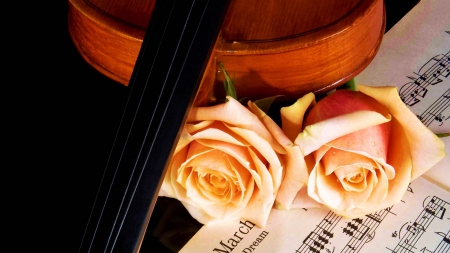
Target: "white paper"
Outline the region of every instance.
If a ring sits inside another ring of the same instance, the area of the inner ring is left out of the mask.
[[[287,211],[274,209],[271,213],[268,222],[264,228],[253,226],[247,221],[241,221],[229,222],[202,227],[180,252],[184,253],[193,252],[245,252],[296,253],[319,252],[399,252],[434,252],[438,253],[450,252],[450,193],[422,178],[418,178],[411,183],[408,191],[401,202],[389,208],[370,214],[358,219],[347,219],[337,215],[326,209],[298,209]]]

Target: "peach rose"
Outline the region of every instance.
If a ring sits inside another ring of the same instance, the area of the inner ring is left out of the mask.
[[[396,87],[374,87],[359,85],[358,91],[338,90],[316,103],[312,93],[300,98],[293,106],[281,108],[282,127],[292,142],[300,148],[305,160],[305,164],[300,164],[294,169],[310,173],[306,188],[293,187],[287,191],[291,196],[278,206],[287,208],[325,206],[344,217],[353,218],[377,211],[399,202],[405,193],[410,182],[421,175],[433,166],[445,156],[444,143],[421,122],[404,104],[400,98]],[[291,181],[303,179],[290,178]]]
[[[240,219],[246,219],[261,227],[265,224],[272,208],[283,176],[285,149],[278,140],[287,138],[279,127],[250,101],[247,108],[231,97],[227,97],[228,102],[210,107],[195,107],[190,112],[173,156],[165,176],[159,195],[178,199],[195,219],[204,224]]]

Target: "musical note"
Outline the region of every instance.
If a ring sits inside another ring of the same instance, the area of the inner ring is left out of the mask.
[[[343,231],[344,233],[348,235],[353,236],[353,231],[352,231],[348,229],[344,228]]]
[[[446,117],[441,114],[450,106],[450,89],[447,89],[445,93],[444,93],[436,100],[420,115],[418,115],[418,118],[427,126],[429,126],[432,122],[436,121],[441,123],[442,126],[443,122],[443,119]]]
[[[419,251],[424,252],[433,252],[428,250],[427,251],[426,247],[423,248]]]
[[[340,228],[343,236],[349,237],[349,241],[341,241],[343,248],[340,249],[340,253],[354,253],[363,252],[363,247],[374,239],[376,230],[389,214],[395,214],[391,212],[395,206],[390,206],[376,212],[357,218],[346,220],[330,211],[317,223],[315,228],[304,238],[300,247],[296,249],[295,253],[305,253],[312,252],[316,253],[323,252],[331,252],[330,248],[334,250],[332,246],[334,237],[340,238],[341,235],[335,236],[335,231],[337,224],[342,224]],[[444,215],[448,203],[436,196],[431,195],[423,199],[421,207],[423,208],[415,220],[404,223],[399,230],[391,231],[391,235],[387,234],[387,236],[399,239],[394,239],[396,247],[392,252],[401,253],[407,253],[420,252],[416,245],[426,232],[433,220],[444,219]],[[438,234],[442,237],[442,245],[449,245],[450,241],[450,236],[445,236],[442,232]],[[385,239],[386,234],[381,236]]]
[[[324,249],[325,249],[325,245],[330,243],[330,238],[333,238],[333,234],[332,231],[336,225],[341,219],[342,217],[337,215],[330,211],[321,221],[314,230],[310,232],[306,238],[302,241],[302,245],[296,250],[296,253],[315,252],[319,252]]]
[[[356,250],[356,248],[350,245],[346,245],[349,249],[354,250],[352,251]]]
[[[409,183],[407,190],[408,191],[412,193],[414,193],[412,188],[411,187],[411,183]]]
[[[376,230],[381,223],[388,214],[391,213],[393,206],[391,206],[377,212],[366,215],[365,218],[361,218],[353,219],[351,222],[347,223],[347,227],[343,228],[343,233],[351,237],[347,245],[340,253],[348,253],[349,251],[354,252],[359,252],[364,245],[369,242],[374,238]]]
[[[450,241],[449,236],[450,230],[447,234],[447,235],[441,232],[434,232],[443,238],[441,242],[436,246],[434,250],[431,250],[427,249],[428,246],[421,249],[420,252],[425,252],[442,253],[446,253],[449,251],[450,247]]]
[[[399,89],[399,95],[403,102],[407,105],[411,107],[420,102],[422,97],[424,99],[428,92],[428,86],[434,86],[444,81],[442,78],[447,78],[450,74],[450,69],[449,71],[450,63],[450,51],[443,55],[437,55],[433,57],[429,60],[421,67],[417,73],[412,72],[419,77],[412,77],[410,76],[406,77],[413,81],[405,84]]]
[[[329,242],[327,238],[320,236],[318,236],[318,239],[324,243],[327,244]]]
[[[435,215],[435,211],[431,209],[427,208],[425,208],[425,212],[429,213],[430,214]],[[426,216],[425,218],[427,218]]]
[[[352,220],[356,222],[360,224],[361,224],[363,220],[361,219],[363,218],[356,218]]]
[[[324,231],[321,232],[331,238],[333,237],[333,233],[327,232],[329,231],[324,230]]]
[[[367,238],[368,238],[367,242],[371,241],[375,236],[375,232],[373,231],[372,233],[368,234],[367,233]]]
[[[358,226],[356,225],[351,224],[353,223],[348,223],[347,226],[355,230],[359,229],[358,228]]]
[[[407,231],[408,231],[414,235],[416,234],[417,230],[418,229],[414,226],[412,226],[408,225],[407,227]]]
[[[443,240],[444,242],[450,244],[450,238],[444,237]]]
[[[319,250],[318,250],[313,247],[309,247],[309,250],[312,252],[318,253],[321,251]],[[300,252],[299,250],[298,252]]]
[[[322,249],[324,248],[324,245],[322,243],[315,241],[314,240],[313,244],[318,247]]]
[[[411,251],[422,236],[426,231],[435,218],[441,219],[442,221],[446,209],[443,205],[448,205],[449,203],[435,196],[433,196],[426,204],[425,206],[414,222],[406,227],[406,233],[400,237],[400,242],[396,246],[393,252],[404,252],[401,250],[405,249],[411,252]],[[446,243],[447,237],[446,235],[441,243]],[[429,198],[428,196],[425,200]]]

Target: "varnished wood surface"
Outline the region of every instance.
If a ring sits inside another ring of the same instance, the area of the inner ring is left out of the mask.
[[[128,85],[134,65],[142,43],[147,25],[154,7],[155,1],[147,1],[137,0],[125,1],[115,0],[111,1],[95,0],[69,0],[68,24],[72,40],[80,53],[87,62],[100,72],[113,80],[123,84]]]
[[[360,0],[362,1],[345,1],[348,6],[340,7],[338,1],[329,1],[320,5],[313,1],[304,1],[300,3],[300,7],[292,4],[286,6],[284,12],[296,8],[305,8],[307,13],[311,10],[317,11],[318,15],[310,20],[302,19],[296,23],[302,24],[306,21],[311,22],[311,24],[294,27],[290,37],[285,37],[290,34],[288,28],[280,29],[285,31],[278,31],[277,27],[289,27],[289,23],[281,23],[271,28],[278,32],[272,35],[266,35],[256,40],[247,41],[244,37],[242,41],[229,40],[223,35],[216,54],[216,62],[223,62],[227,68],[227,71],[235,76],[237,93],[244,97],[256,99],[274,95],[285,95],[291,101],[309,92],[322,93],[330,90],[347,81],[353,77],[369,64],[375,55],[381,42],[385,29],[385,19],[383,1]],[[223,80],[223,75],[216,70],[213,95],[220,94],[220,84]],[[267,8],[264,13],[271,9]],[[313,7],[316,5],[322,8]]]
[[[231,2],[215,51],[202,85],[197,104],[207,104],[219,96],[223,96],[222,87],[223,76],[217,62],[223,62],[231,75],[235,78],[237,91],[240,96],[255,99],[275,95],[285,95],[292,100],[308,92],[325,92],[349,80],[370,63],[377,51],[385,30],[385,14],[382,0],[353,0],[349,1],[329,0],[318,3],[310,0],[290,1],[270,0],[261,2],[256,0],[236,0]],[[148,18],[152,13],[154,1],[144,1],[134,0],[125,4],[117,0],[69,0],[69,28],[72,39],[85,60],[103,74],[127,86],[142,39]]]

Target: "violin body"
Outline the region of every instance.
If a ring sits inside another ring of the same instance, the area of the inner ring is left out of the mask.
[[[195,103],[197,105],[208,105],[224,95],[223,86],[223,75],[218,62],[223,63],[228,73],[234,80],[238,96],[254,99],[277,95],[286,95],[291,101],[309,92],[322,93],[337,87],[357,75],[371,62],[379,48],[385,29],[385,12],[383,0],[330,0],[322,1],[300,0],[296,1],[282,0],[233,0],[230,4],[212,54],[208,62]],[[156,0],[131,0],[126,2],[117,0],[69,0],[69,29],[72,39],[78,50],[87,62],[103,74],[124,85],[128,85],[139,50]]]
[[[143,1],[145,0],[131,0],[127,1],[113,0],[69,0],[68,21],[68,29],[73,42],[83,58],[93,67],[101,73],[115,81],[124,85],[128,85],[150,18],[152,12],[155,5],[155,0]]]

